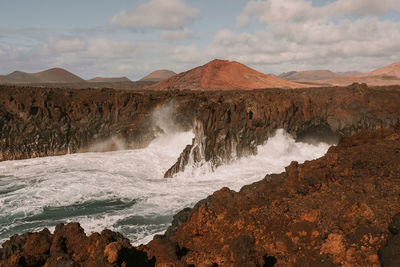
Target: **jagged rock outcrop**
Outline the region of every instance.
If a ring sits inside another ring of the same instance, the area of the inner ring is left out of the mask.
[[[203,94],[207,101],[200,102],[196,118],[197,125],[192,145],[186,147],[174,165],[165,173],[165,177],[171,177],[176,173],[184,170],[189,161],[199,165],[203,162],[210,162],[214,167],[238,158],[257,152],[257,146],[263,144],[276,129],[282,128],[298,139],[311,141],[320,140],[335,142],[340,134],[352,134],[363,129],[392,128],[400,124],[400,87],[374,88],[368,87],[364,84],[354,84],[348,87],[314,88],[287,90],[272,89],[247,92],[240,91],[230,92],[216,92],[212,94]]]
[[[132,148],[148,144],[160,129],[153,124],[152,115],[153,111],[175,98],[179,100],[180,96],[173,97],[177,92],[151,92],[147,93],[131,91],[124,91],[109,89],[81,89],[83,90],[0,86],[0,160],[21,159],[42,156],[48,156],[85,151],[91,151],[99,149],[106,151],[122,148]],[[186,119],[188,114],[172,114],[172,120],[177,120],[181,126],[188,128],[192,126],[192,119]]]
[[[100,266],[154,266],[155,259],[148,259],[147,254],[131,246],[130,242],[120,234],[108,230],[104,230],[100,233],[94,233],[87,237],[78,223],[70,223],[66,225],[61,224],[57,225],[54,234],[51,234],[47,228],[37,233],[27,233],[20,235],[15,235],[9,240],[5,242],[0,250],[0,266],[7,267],[32,266],[91,266],[95,267]]]
[[[391,128],[399,123],[400,111],[400,87],[372,88],[362,85],[356,84],[345,88],[271,89],[244,91],[192,91],[188,90],[156,91],[141,91],[102,89],[54,89],[34,87],[20,87],[0,86],[0,160],[18,159],[97,150],[96,144],[103,144],[101,151],[116,150],[122,144],[123,148],[132,148],[144,146],[150,142],[160,130],[152,121],[152,115],[155,110],[169,103],[173,106],[172,121],[179,127],[186,130],[192,128],[194,121],[196,134],[193,144],[187,147],[175,165],[166,174],[166,178],[183,169],[188,163],[201,164],[208,161],[215,166],[249,154],[256,154],[256,147],[264,142],[278,128],[284,129],[299,139],[304,139],[311,133],[316,137],[328,137],[337,138],[338,134],[355,132],[364,129]]]
[[[349,137],[343,137],[337,146],[331,147],[325,156],[319,159],[299,164],[293,161],[282,174],[267,175],[263,180],[244,187],[238,192],[223,188],[207,198],[197,203],[193,209],[186,209],[177,214],[165,235],[154,238],[145,249],[150,256],[155,256],[159,266],[358,266],[380,266],[380,259],[383,266],[397,266],[400,246],[398,239],[400,200],[400,130],[395,131],[384,129],[372,132],[364,131]]]

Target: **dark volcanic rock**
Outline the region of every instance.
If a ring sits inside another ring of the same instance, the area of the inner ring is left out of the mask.
[[[174,110],[171,115],[172,119],[178,127],[187,130],[194,126],[196,135],[192,144],[186,147],[174,166],[164,174],[169,178],[177,172],[182,171],[189,162],[200,164],[211,162],[214,167],[243,156],[256,153],[258,145],[263,144],[276,129],[282,128],[300,140],[316,141],[329,138],[335,142],[339,134],[351,134],[364,129],[392,128],[399,124],[400,112],[400,87],[372,88],[356,84],[349,87],[314,88],[300,89],[271,89],[247,91],[138,91],[103,89],[59,89],[0,86],[0,160],[19,159],[63,154],[84,151],[106,151],[124,148],[144,147],[162,130],[153,124],[152,115],[155,110],[170,103]]]
[[[118,233],[113,232],[109,230],[104,230],[100,233],[94,233],[88,237],[78,223],[70,223],[66,225],[61,224],[57,226],[53,235],[46,229],[40,232],[13,236],[10,240],[6,241],[0,251],[0,265],[5,267],[12,266],[116,266],[154,266],[155,259],[148,259],[146,253],[139,250],[131,246],[128,240]]]
[[[69,89],[58,89],[0,86],[0,160],[21,159],[42,156],[48,156],[85,151],[107,151],[121,148],[133,148],[147,145],[160,130],[153,122],[152,115],[154,111],[174,98],[174,92],[153,92],[147,93],[131,91],[119,91],[111,89],[83,89],[79,90]],[[171,120],[178,119],[180,125],[187,129],[192,126],[192,119],[187,119],[187,114],[177,114],[171,114]]]
[[[147,245],[146,252],[157,259],[157,264],[169,266],[351,266],[379,266],[381,258],[383,266],[398,266],[399,254],[398,224],[400,205],[400,130],[394,131],[385,129],[372,132],[364,131],[349,137],[343,137],[338,145],[331,147],[326,155],[319,159],[300,164],[293,162],[286,168],[286,172],[278,175],[267,175],[263,180],[244,187],[238,192],[223,188],[199,203],[191,210],[186,210],[177,216],[165,236],[159,236]]]
[[[195,137],[191,146],[186,147],[175,164],[165,173],[165,177],[171,177],[175,173],[184,170],[190,158],[197,164],[201,164],[206,161],[211,162],[214,167],[243,156],[256,153],[258,145],[263,144],[276,129],[282,128],[298,139],[311,142],[320,140],[336,143],[339,136],[343,134],[352,134],[363,129],[392,128],[400,124],[400,87],[376,88],[370,88],[365,85],[354,84],[348,87],[316,88],[284,90],[275,89],[263,90],[212,93],[203,93],[207,100],[199,103],[196,119]]]
[[[383,267],[396,267],[400,266],[400,212],[393,217],[393,219],[388,228],[391,234],[388,239],[386,245],[379,250],[379,258]]]

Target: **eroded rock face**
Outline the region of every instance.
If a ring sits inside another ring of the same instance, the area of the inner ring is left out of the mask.
[[[192,264],[196,266],[363,266],[380,266],[380,258],[384,266],[391,266],[399,255],[398,228],[400,205],[400,130],[380,130],[372,132],[364,131],[350,137],[343,137],[338,146],[331,147],[325,156],[319,159],[300,164],[293,162],[287,167],[284,173],[266,176],[263,180],[244,187],[238,192],[223,188],[200,202],[192,209],[183,210],[175,217],[171,227],[164,236],[158,236],[148,244],[146,251],[157,259],[157,264],[176,264],[172,266],[186,266]]]
[[[274,131],[279,128],[284,129],[299,140],[312,141],[324,141],[336,143],[339,136],[343,134],[352,134],[363,129],[392,128],[400,124],[400,87],[376,88],[370,88],[365,85],[355,84],[349,87],[341,88],[336,87],[328,88],[315,88],[288,90],[271,89],[246,92],[240,91],[204,94],[207,100],[199,103],[196,119],[196,135],[191,146],[186,147],[175,164],[165,173],[165,177],[171,177],[176,173],[184,170],[188,162],[200,163],[209,161],[214,167],[238,158],[257,152],[257,146],[263,144]]]
[[[144,147],[162,130],[154,124],[152,118],[154,111],[165,105],[171,104],[174,110],[170,119],[180,128],[186,130],[194,128],[196,135],[191,145],[187,146],[175,164],[165,173],[165,177],[170,177],[183,170],[187,164],[202,164],[206,162],[214,167],[247,155],[256,153],[258,145],[263,144],[276,129],[282,128],[300,140],[328,138],[334,141],[341,134],[351,134],[363,129],[392,128],[399,124],[400,112],[400,87],[370,88],[364,85],[355,84],[349,87],[342,88],[272,89],[245,91],[136,91],[104,89],[83,89],[79,90],[0,86],[0,160],[21,159],[42,156],[47,156],[86,151],[106,151],[130,148]]]
[[[70,223],[66,225],[61,224],[57,225],[53,235],[47,229],[34,233],[28,233],[21,235],[15,235],[9,240],[5,242],[0,250],[0,265],[5,267],[18,266],[105,266],[154,266],[155,259],[149,259],[145,253],[131,246],[128,239],[124,238],[121,234],[113,232],[109,230],[104,230],[100,233],[94,233],[88,237],[78,223]]]
[[[0,86],[0,160],[21,159],[43,156],[48,156],[85,151],[105,151],[146,146],[160,130],[153,122],[152,117],[153,111],[175,98],[180,99],[174,92],[153,92],[147,93],[132,91],[121,91],[110,89],[82,89],[78,90],[70,89],[52,89],[44,88]],[[188,114],[176,114],[171,117],[171,121],[177,120],[182,127],[188,129],[192,124],[192,119],[187,120]]]

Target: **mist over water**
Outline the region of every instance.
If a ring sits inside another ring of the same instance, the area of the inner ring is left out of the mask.
[[[45,227],[54,230],[55,225],[61,222],[77,221],[81,223],[87,234],[94,231],[100,231],[106,228],[121,232],[135,244],[146,243],[156,234],[164,232],[172,221],[172,216],[184,207],[191,207],[198,201],[217,190],[225,186],[238,191],[242,186],[262,179],[267,173],[281,173],[288,164],[294,160],[301,162],[319,157],[325,154],[330,145],[323,143],[313,145],[296,142],[282,130],[278,130],[275,136],[271,137],[265,145],[259,146],[257,155],[244,158],[218,168],[213,172],[209,172],[207,165],[197,168],[189,168],[170,179],[163,179],[164,173],[176,160],[186,145],[191,143],[193,136],[191,132],[167,132],[156,139],[145,149],[129,150],[101,153],[85,153],[25,160],[0,162],[0,243],[17,233],[40,230]]]

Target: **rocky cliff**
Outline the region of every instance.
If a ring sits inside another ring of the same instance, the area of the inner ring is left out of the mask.
[[[119,234],[106,230],[100,234],[95,233],[87,237],[78,224],[58,225],[53,235],[46,229],[40,232],[13,236],[0,250],[0,266],[155,266],[232,266],[398,266],[400,227],[400,130],[381,129],[376,131],[363,131],[351,137],[342,137],[338,145],[331,147],[324,157],[301,164],[293,161],[282,174],[268,175],[260,181],[243,187],[238,193],[225,187],[197,203],[193,208],[187,208],[175,215],[171,226],[164,235],[155,237],[149,244],[135,248]]]
[[[274,89],[256,90],[248,92],[243,91],[203,93],[203,97],[207,100],[199,103],[196,119],[195,134],[192,145],[186,147],[175,164],[165,173],[165,177],[171,177],[176,173],[184,170],[188,162],[199,165],[208,162],[214,167],[246,155],[257,153],[257,146],[263,144],[276,129],[282,128],[298,139],[312,142],[321,140],[335,143],[339,135],[346,134],[352,134],[363,129],[392,128],[400,124],[400,91],[398,87],[372,88],[362,84],[354,84],[348,87],[315,88],[284,90]]]
[[[223,188],[195,205],[194,209],[186,209],[177,214],[165,235],[156,237],[146,248],[148,254],[156,257],[158,266],[381,266],[397,266],[400,249],[399,241],[400,183],[400,131],[380,130],[373,132],[362,132],[351,137],[343,137],[338,146],[331,147],[325,156],[319,159],[299,164],[293,161],[282,174],[267,175],[263,180],[244,187],[238,192]]]
[[[21,159],[42,156],[48,156],[85,151],[102,150],[106,151],[124,148],[132,148],[144,146],[161,130],[153,122],[152,115],[154,110],[167,103],[176,95],[172,92],[154,92],[146,93],[134,91],[121,91],[110,89],[83,89],[79,90],[69,89],[53,89],[29,87],[20,87],[0,86],[0,160]],[[171,120],[179,120],[179,125],[190,128],[193,120],[185,121],[186,114],[171,113]],[[181,97],[177,95],[176,100]]]
[[[349,134],[365,129],[392,128],[399,124],[400,112],[400,87],[391,87],[371,88],[364,85],[355,84],[344,88],[270,89],[246,91],[142,91],[102,89],[51,89],[45,88],[0,86],[0,160],[19,159],[63,154],[84,151],[104,151],[145,146],[162,130],[153,120],[154,111],[166,105],[171,106],[170,120],[179,128],[187,130],[193,127],[196,134],[192,144],[186,147],[177,161],[166,173],[167,178],[183,170],[189,161],[194,164],[211,163],[214,167],[243,156],[256,153],[258,145],[263,144],[276,129],[283,128],[297,138],[312,142],[321,139],[335,143],[340,134]]]

